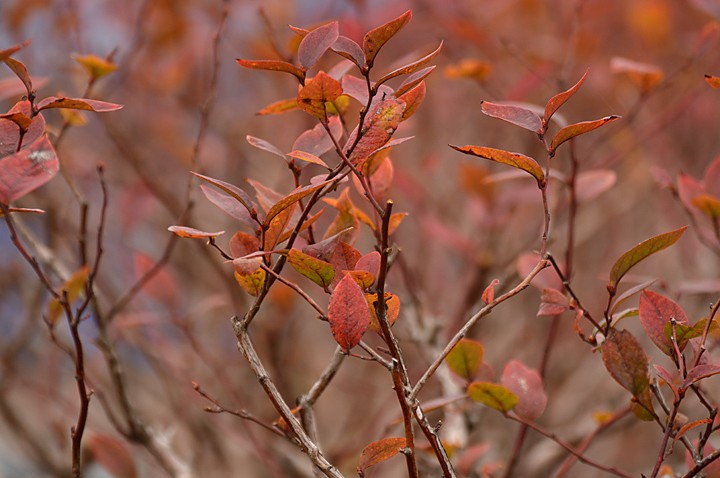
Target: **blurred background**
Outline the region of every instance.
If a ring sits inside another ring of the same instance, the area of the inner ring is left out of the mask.
[[[501,293],[518,283],[540,242],[542,204],[535,182],[500,165],[456,153],[447,144],[488,146],[526,153],[545,165],[544,149],[534,134],[481,114],[480,101],[527,103],[542,108],[551,96],[572,86],[589,69],[585,83],[560,112],[560,120],[571,124],[617,114],[624,118],[578,139],[575,146],[580,172],[571,281],[584,306],[600,317],[607,300],[605,280],[615,258],[643,239],[690,223],[691,228],[677,245],[640,265],[625,280],[627,287],[656,278],[653,289],[679,301],[693,323],[705,315],[720,291],[717,271],[720,243],[709,220],[676,189],[680,173],[702,182],[704,171],[720,151],[720,93],[705,82],[704,75],[720,75],[719,34],[720,3],[714,1],[490,0],[483,1],[187,0],[5,0],[0,6],[0,49],[31,39],[14,57],[26,64],[40,96],[84,96],[89,76],[72,56],[92,54],[112,60],[119,68],[93,85],[88,96],[125,105],[120,112],[66,116],[51,110],[44,115],[54,138],[70,123],[57,147],[63,173],[13,206],[46,209],[47,214],[20,217],[30,245],[58,286],[78,267],[79,206],[70,184],[89,202],[89,238],[95,240],[102,196],[96,165],[104,164],[110,202],[97,286],[101,309],[114,311],[107,331],[125,380],[127,403],[123,403],[91,319],[82,324],[89,380],[94,391],[86,439],[89,476],[312,477],[307,459],[285,440],[247,420],[203,411],[210,403],[193,390],[192,381],[230,410],[243,409],[269,424],[278,418],[237,348],[229,317],[243,314],[252,299],[234,281],[231,267],[201,241],[175,240],[166,228],[175,223],[227,234],[217,239],[222,248],[240,225],[205,199],[194,181],[187,195],[191,169],[236,184],[252,194],[249,177],[285,194],[295,186],[283,160],[248,145],[246,135],[264,138],[288,153],[296,137],[315,123],[303,112],[256,116],[256,112],[275,101],[297,95],[296,81],[289,75],[241,69],[234,59],[292,59],[299,38],[287,25],[309,28],[338,19],[341,33],[360,42],[364,33],[412,8],[413,20],[380,52],[375,70],[378,75],[427,54],[444,41],[420,111],[401,126],[398,135],[416,137],[392,150],[394,211],[410,213],[393,237],[401,252],[387,286],[404,305],[396,328],[413,381],[425,370],[435,351],[482,305],[480,294],[494,277]],[[65,323],[57,324],[52,337],[43,320],[50,298],[12,244],[3,223],[0,252],[0,477],[61,476],[69,472],[70,429],[78,412],[73,363],[58,345],[70,343]],[[365,444],[402,433],[390,376],[375,363],[350,358],[316,406],[320,441],[328,458],[351,477]],[[622,410],[630,396],[608,376],[598,355],[576,337],[570,313],[559,318],[546,378],[548,409],[538,422],[569,442],[577,442],[597,427],[597,414]],[[294,292],[277,283],[252,328],[253,339],[271,375],[289,403],[308,390],[330,360],[336,347],[328,328]],[[538,368],[552,318],[536,316],[541,290],[532,287],[482,320],[470,336],[483,343],[491,380],[511,358]],[[503,476],[518,426],[478,404],[458,402],[461,423],[448,422],[446,439],[466,476]],[[663,436],[657,425],[627,417],[601,435],[587,452],[590,457],[637,474],[651,471]],[[571,173],[567,147],[553,159],[551,252],[562,262],[567,261],[568,199],[562,180]],[[567,455],[556,444],[530,431],[515,476],[552,476]],[[153,436],[152,440],[123,437],[111,419],[129,408]],[[462,393],[462,382],[446,375],[430,382],[420,396],[422,402]],[[0,95],[6,112],[23,96],[22,85],[6,67],[0,74]],[[368,470],[367,476],[404,476],[401,457]],[[638,336],[653,360],[666,365],[633,317],[623,325]],[[288,273],[322,305],[328,296],[303,278]],[[355,245],[364,255],[374,249],[374,238],[363,228]],[[138,293],[127,293],[155,263],[163,266]],[[577,463],[566,476],[607,476]],[[214,41],[225,11],[228,15],[214,65]],[[682,447],[668,461],[678,473],[684,469]],[[195,155],[205,105],[210,104],[206,130]],[[328,52],[318,68],[329,70],[341,59]],[[317,224],[323,232],[334,218],[328,210]],[[692,399],[686,412],[690,420],[701,417]],[[312,165],[304,170],[303,181],[323,171]],[[371,212],[352,187],[353,202]],[[720,184],[708,183],[706,192],[720,194]],[[427,476],[438,476],[428,455]],[[430,415],[433,422],[445,417],[438,410]]]

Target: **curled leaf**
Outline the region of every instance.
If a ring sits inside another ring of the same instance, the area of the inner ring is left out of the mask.
[[[493,148],[476,146],[456,146],[450,145],[450,147],[463,153],[484,158],[493,161],[509,165],[527,172],[533,176],[537,181],[539,187],[541,187],[545,180],[545,176],[543,171],[539,164],[532,158],[519,153],[515,153]]]
[[[615,120],[619,119],[621,117],[615,115],[611,115],[598,120],[582,122],[566,126],[559,130],[553,138],[551,143],[550,152],[552,154],[563,143],[577,136],[587,133]]]
[[[225,231],[211,232],[202,231],[194,228],[183,226],[170,226],[167,230],[174,233],[178,236],[184,238],[197,238],[201,239],[214,238],[225,233]]]
[[[37,104],[38,111],[54,108],[63,108],[79,110],[85,110],[97,112],[106,112],[115,111],[124,107],[122,105],[84,98],[46,97]]]
[[[251,69],[255,69],[285,72],[294,75],[302,84],[305,80],[305,74],[303,70],[288,62],[277,60],[256,60],[236,59],[237,63],[241,66]]]

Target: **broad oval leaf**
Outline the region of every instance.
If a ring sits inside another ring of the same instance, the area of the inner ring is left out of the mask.
[[[547,404],[547,396],[545,392],[542,378],[537,371],[528,367],[521,362],[516,360],[512,360],[506,364],[501,377],[501,384],[516,395],[518,398],[518,402],[513,411],[519,416],[529,421],[533,421],[540,417],[544,411]]]
[[[336,53],[346,58],[352,62],[362,70],[367,66],[366,64],[365,55],[361,47],[353,40],[347,37],[340,35],[330,49]]]
[[[401,75],[413,73],[426,65],[440,52],[443,42],[438,46],[435,50],[423,57],[402,67],[396,69],[385,75],[376,82],[377,87],[391,79]]]
[[[666,248],[672,245],[679,240],[687,228],[687,225],[675,230],[652,237],[640,243],[625,253],[616,261],[611,270],[608,285],[608,289],[614,293],[620,280],[630,269],[649,256]]]
[[[335,270],[331,264],[306,254],[294,248],[288,252],[288,263],[299,273],[308,278],[326,290],[331,284],[335,274]]]
[[[639,342],[629,331],[612,329],[601,346],[602,358],[606,368],[614,379],[634,396],[638,396],[649,387],[648,366],[648,359]]]
[[[236,258],[243,257],[259,251],[260,247],[260,242],[257,237],[238,230],[229,241],[229,246],[232,258]]]
[[[425,99],[426,93],[426,86],[423,80],[419,84],[398,97],[398,98],[406,103],[406,107],[401,118],[401,122],[410,118],[417,110]]]
[[[410,9],[400,16],[366,33],[363,39],[363,48],[367,65],[372,66],[376,56],[385,43],[410,21],[412,14]]]
[[[381,257],[379,251],[373,251],[365,255],[360,258],[355,265],[355,270],[362,270],[370,272],[373,276],[377,277],[379,275],[381,263]]]
[[[298,47],[298,60],[301,66],[307,71],[314,66],[320,58],[336,41],[339,35],[338,26],[338,22],[335,21],[316,28],[305,35],[300,43]]]
[[[519,398],[511,391],[501,385],[489,382],[473,382],[468,386],[467,391],[468,396],[473,400],[503,413],[507,413],[512,410],[518,404]]]
[[[542,121],[538,114],[528,109],[518,106],[510,104],[499,104],[483,101],[481,104],[481,110],[485,115],[497,118],[516,125],[533,132],[537,134],[542,134]]]
[[[47,135],[44,134],[34,141],[25,145],[17,152],[0,158],[0,202],[7,205],[50,181],[59,171],[59,162],[52,144]],[[23,139],[28,140],[28,135]]]
[[[349,159],[356,165],[369,157],[370,155],[390,141],[402,118],[406,105],[402,100],[396,99],[389,99],[375,103],[366,116],[362,129],[362,135],[356,146],[350,153]],[[355,143],[355,139],[357,134],[357,127],[348,140],[345,147],[346,150]]]
[[[292,74],[299,80],[301,84],[305,81],[305,74],[303,70],[288,62],[277,60],[257,60],[235,59],[240,66],[251,69],[255,69],[284,72]]]
[[[389,292],[385,292],[384,297],[386,308],[386,313],[389,325],[393,326],[399,316],[401,304],[398,296]],[[365,295],[370,313],[370,321],[368,327],[368,329],[382,336],[382,331],[376,311],[376,304],[378,300],[378,297],[376,293],[370,293]]]
[[[333,336],[337,343],[347,352],[359,343],[368,326],[370,318],[368,306],[363,292],[355,281],[349,275],[345,275],[339,282],[332,293],[328,309],[328,317]]]
[[[607,169],[596,169],[583,172],[577,175],[576,182],[576,197],[578,202],[587,202],[596,198],[613,187],[617,180],[617,172]]]
[[[552,154],[563,143],[573,138],[591,131],[620,118],[620,116],[612,115],[597,120],[582,122],[566,126],[558,131],[552,140],[549,152]]]
[[[545,126],[549,123],[551,118],[556,111],[573,96],[585,80],[589,72],[588,68],[579,81],[569,89],[552,97],[547,103],[545,109],[543,118]]]
[[[402,449],[406,447],[406,438],[387,438],[373,442],[365,447],[361,453],[360,462],[358,468],[359,473],[364,473],[368,468],[384,461],[398,454]]]
[[[48,97],[40,101],[37,105],[38,111],[54,108],[63,108],[79,110],[84,110],[98,112],[106,112],[115,111],[124,107],[122,105],[101,101],[88,99],[84,98]]]
[[[209,177],[195,172],[190,173],[202,180],[219,188],[241,204],[248,211],[249,215],[253,218],[257,217],[257,210],[252,205],[252,201],[248,195],[241,189],[236,186],[221,180]],[[221,208],[227,212],[227,210],[221,207]]]
[[[674,349],[672,343],[665,334],[665,327],[673,319],[679,324],[688,325],[689,321],[683,309],[674,301],[662,295],[652,291],[645,290],[641,294],[639,302],[639,316],[641,324],[652,341],[662,352],[671,357],[675,356]],[[687,342],[686,341],[680,349],[682,351]]]
[[[480,342],[470,339],[461,339],[453,348],[447,356],[445,360],[450,370],[467,381],[470,382],[474,380],[481,368],[484,357],[484,347]]]
[[[234,218],[251,228],[255,228],[258,224],[252,218],[246,207],[235,199],[235,198],[204,185],[200,185],[200,189],[208,200],[220,209]]]
[[[258,268],[253,272],[249,274],[242,274],[236,270],[234,276],[239,285],[249,294],[255,297],[259,295],[263,288],[266,276],[266,272],[262,268]]]
[[[201,239],[214,238],[225,233],[225,231],[212,232],[208,232],[189,227],[183,226],[178,226],[175,225],[168,227],[168,231],[175,233],[178,236],[182,238],[197,238]]]
[[[318,74],[305,84],[300,90],[298,94],[297,101],[299,108],[311,115],[319,119],[324,123],[327,121],[327,111],[325,103],[333,101],[339,97],[342,93],[342,87],[339,81],[335,80],[321,70]]]
[[[510,152],[503,150],[493,148],[467,145],[468,146],[458,146],[450,145],[450,147],[463,153],[487,159],[493,161],[509,165],[527,172],[533,176],[537,181],[539,187],[541,187],[545,180],[545,176],[543,171],[539,164],[532,158],[519,153]]]

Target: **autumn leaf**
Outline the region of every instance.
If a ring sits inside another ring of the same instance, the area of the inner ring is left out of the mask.
[[[281,114],[298,109],[299,107],[297,103],[297,97],[292,97],[294,98],[290,98],[276,101],[268,105],[256,112],[257,115],[276,115]]]
[[[481,110],[485,115],[497,118],[516,125],[533,132],[537,134],[542,134],[542,120],[536,113],[526,108],[509,104],[495,104],[484,100],[481,104]]]
[[[549,152],[554,155],[555,150],[563,143],[573,138],[594,130],[621,117],[612,115],[597,120],[578,123],[566,126],[559,130],[553,138],[551,144]]]
[[[398,296],[389,292],[385,292],[384,297],[386,308],[386,315],[390,326],[393,326],[399,316],[401,304]],[[376,304],[378,300],[378,297],[376,293],[369,293],[365,295],[370,314],[370,321],[367,329],[382,335],[382,331],[376,311]]]
[[[707,75],[704,75],[705,80],[711,87],[715,89],[720,88],[720,77],[706,74]]]
[[[648,366],[648,359],[639,342],[629,331],[612,329],[601,346],[603,362],[606,368],[614,379],[634,396],[638,396],[649,387]]]
[[[425,56],[415,61],[396,69],[385,75],[376,82],[376,86],[379,86],[393,78],[403,75],[413,73],[426,65],[440,52],[443,43],[441,42],[439,46],[436,49]]]
[[[298,60],[301,66],[307,71],[316,64],[320,58],[336,41],[339,35],[338,26],[338,22],[335,21],[316,28],[305,35],[299,45],[298,50]]]
[[[202,231],[194,228],[183,226],[174,226],[176,225],[168,227],[168,231],[175,233],[178,236],[182,238],[194,238],[203,239],[214,238],[225,233],[225,231],[211,232]]]
[[[72,55],[73,59],[81,65],[87,72],[91,78],[99,79],[117,70],[117,64],[93,54],[86,55]]]
[[[645,290],[641,293],[639,303],[639,316],[641,324],[652,341],[662,352],[671,357],[675,357],[675,352],[672,343],[666,335],[665,330],[666,325],[671,323],[673,319],[679,324],[688,325],[689,321],[683,309],[675,302],[670,299],[652,291]],[[680,351],[682,351],[685,344],[681,344]]]
[[[625,253],[616,261],[611,270],[610,274],[610,278],[607,287],[613,294],[616,289],[617,285],[624,275],[637,264],[649,256],[666,248],[678,241],[687,228],[687,225],[678,229],[652,237],[640,243]]]
[[[266,276],[266,272],[261,268],[259,268],[248,274],[242,274],[236,270],[234,276],[238,284],[248,293],[252,296],[258,296],[262,290]]]
[[[285,154],[281,150],[271,143],[265,140],[250,135],[246,135],[246,140],[249,144],[257,148],[265,151],[275,155],[285,160],[286,160]]]
[[[573,96],[585,80],[590,70],[586,70],[586,71],[577,83],[567,90],[554,96],[547,102],[543,117],[543,121],[546,128],[547,125],[554,114],[559,108]]]
[[[24,144],[20,151],[2,157],[0,154],[0,162],[2,166],[0,170],[0,202],[7,205],[13,202],[50,181],[59,171],[59,162],[54,148],[48,136],[45,134],[35,140]],[[25,139],[29,140],[30,134],[26,134]]]
[[[109,112],[118,110],[124,107],[122,105],[84,98],[47,97],[36,104],[38,111],[54,108],[63,108],[79,110],[86,110],[96,112]]]
[[[257,210],[252,205],[252,201],[246,192],[236,186],[221,180],[209,177],[195,172],[191,172],[194,176],[215,186],[229,195],[244,207],[252,218],[257,217]],[[221,208],[227,212],[229,211],[227,209]],[[236,214],[230,214],[234,216]]]
[[[328,318],[333,336],[338,344],[347,352],[359,343],[368,326],[370,317],[367,303],[363,292],[351,276],[345,275],[339,282],[332,293],[328,309]]]
[[[299,80],[301,84],[305,82],[305,72],[301,69],[290,63],[278,60],[256,60],[236,59],[237,63],[245,68],[284,72],[292,74]]]
[[[89,270],[86,265],[78,270],[69,278],[63,284],[61,296],[65,296],[67,304],[71,305],[79,298],[81,293],[84,292],[88,278]],[[50,326],[54,326],[64,311],[63,304],[57,298],[53,298],[48,305],[46,319]]]
[[[450,370],[467,381],[470,382],[475,379],[482,365],[484,356],[484,347],[480,342],[470,339],[461,339],[451,350],[445,360]]]
[[[501,282],[497,279],[493,279],[491,282],[484,290],[481,297],[485,304],[489,304],[494,301],[495,297],[495,287]]]
[[[528,367],[518,360],[512,360],[506,364],[501,377],[501,384],[518,397],[518,402],[512,410],[520,417],[529,421],[533,421],[540,417],[544,411],[547,404],[547,396],[545,392],[542,378],[537,371]]]
[[[404,101],[406,105],[406,107],[401,118],[401,122],[410,118],[417,110],[424,100],[426,95],[426,86],[424,81],[420,81],[419,84],[398,97],[398,99]]]
[[[286,154],[288,156],[303,161],[314,164],[319,165],[325,168],[330,169],[329,167],[322,159],[315,155],[302,151],[294,150]]]
[[[433,65],[424,68],[408,76],[398,87],[395,92],[396,97],[400,98],[407,92],[419,84],[433,72],[437,67]]]
[[[517,404],[519,400],[517,396],[505,387],[501,385],[489,382],[473,382],[468,386],[467,391],[468,396],[473,400],[503,413],[507,413],[512,410]]]
[[[374,442],[366,446],[361,453],[360,462],[358,468],[358,473],[362,476],[368,468],[391,458],[399,453],[406,445],[406,438],[386,438]]]
[[[391,38],[410,21],[413,13],[409,10],[397,18],[378,27],[366,33],[363,39],[363,50],[365,54],[366,63],[370,68],[373,65],[375,58],[380,50],[386,43]]]
[[[569,309],[569,302],[566,296],[559,290],[552,288],[546,288],[542,290],[541,304],[537,313],[538,316],[552,316],[561,314]]]
[[[333,181],[329,180],[318,183],[298,188],[273,205],[268,211],[265,221],[266,226],[269,226],[270,222],[279,214],[291,206],[295,205],[299,201],[318,190],[326,186]]]
[[[363,49],[353,40],[347,37],[340,35],[331,47],[332,51],[340,55],[354,63],[358,68],[363,69],[367,66]]]
[[[406,105],[402,100],[396,99],[387,99],[389,100],[379,101],[372,106],[367,115],[361,130],[361,136],[356,145],[349,153],[349,158],[352,163],[357,165],[369,157],[377,150],[390,141],[402,118]],[[344,149],[348,154],[348,150],[355,142],[358,132],[356,128],[347,141]]]
[[[339,81],[332,78],[321,70],[318,74],[305,84],[298,93],[297,102],[300,109],[326,123],[328,118],[326,104],[338,98],[342,93],[342,87]]]
[[[288,252],[288,263],[299,273],[308,278],[326,290],[330,285],[335,275],[335,270],[331,264],[306,254],[294,248]]]
[[[639,62],[620,57],[614,57],[611,61],[611,70],[615,73],[622,73],[626,74],[632,83],[643,93],[648,93],[657,87],[664,80],[664,75],[661,69],[654,65]]]
[[[450,147],[463,153],[487,159],[493,161],[509,165],[527,172],[535,178],[540,188],[545,180],[545,176],[539,164],[532,158],[519,153],[515,153],[493,148],[476,146],[458,146],[450,145]]]

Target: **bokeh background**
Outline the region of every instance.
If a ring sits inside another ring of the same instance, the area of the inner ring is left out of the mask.
[[[480,113],[481,100],[508,101],[540,105],[590,71],[581,89],[560,111],[569,123],[616,115],[624,118],[576,141],[580,172],[590,172],[579,189],[572,285],[585,307],[600,316],[607,299],[605,280],[614,260],[640,240],[691,223],[680,243],[633,270],[627,285],[657,278],[652,288],[678,300],[695,322],[718,296],[718,243],[709,221],[676,198],[678,174],[699,178],[720,151],[720,92],[707,85],[704,74],[720,75],[718,47],[720,4],[711,0],[521,0],[449,1],[193,0],[4,0],[0,6],[0,48],[31,39],[15,57],[26,64],[38,87],[38,96],[82,96],[88,79],[73,54],[111,55],[119,69],[93,86],[91,97],[125,105],[121,112],[82,115],[87,123],[69,128],[57,148],[63,171],[90,202],[90,238],[95,238],[101,193],[96,167],[104,163],[109,193],[108,221],[98,287],[101,308],[111,309],[158,260],[165,266],[112,320],[108,330],[126,378],[130,404],[169,456],[177,457],[176,476],[237,477],[313,476],[307,461],[292,445],[249,421],[204,411],[209,404],[192,389],[193,380],[230,410],[244,409],[268,423],[278,418],[237,349],[229,318],[246,310],[251,298],[235,284],[230,267],[201,241],[174,240],[166,227],[180,222],[204,230],[228,230],[221,245],[241,226],[207,201],[193,182],[189,214],[187,190],[191,168],[253,190],[244,180],[251,177],[285,194],[293,189],[292,177],[283,161],[246,143],[246,134],[264,138],[288,153],[295,138],[315,123],[299,110],[276,116],[256,116],[257,110],[298,91],[292,76],[241,69],[235,58],[291,58],[299,39],[286,25],[309,28],[338,19],[341,33],[360,41],[364,32],[412,8],[413,20],[379,54],[376,71],[388,71],[443,44],[420,111],[402,126],[397,136],[416,136],[393,151],[395,210],[410,213],[395,236],[403,264],[392,269],[388,288],[399,295],[404,307],[396,327],[413,380],[418,378],[430,361],[432,348],[452,335],[481,303],[480,293],[496,277],[503,292],[519,281],[527,255],[538,248],[542,221],[541,198],[532,180],[449,149],[448,144],[493,146],[534,156],[544,164],[543,149],[533,134]],[[42,318],[49,300],[32,271],[14,248],[3,226],[0,249],[0,477],[61,476],[69,470],[69,431],[77,412],[73,362],[53,340]],[[329,458],[352,477],[361,449],[371,441],[401,433],[391,379],[376,363],[350,359],[317,404],[320,442]],[[597,413],[623,409],[630,396],[607,375],[600,357],[576,337],[570,315],[561,316],[547,371],[548,408],[538,423],[572,443],[597,428]],[[296,294],[278,284],[253,326],[252,335],[272,376],[289,403],[308,389],[332,357],[335,344],[328,328]],[[81,328],[87,345],[88,377],[95,390],[88,427],[88,476],[168,476],[152,452],[118,434],[104,408],[117,412],[120,406],[102,353],[94,345],[98,329],[89,319]],[[47,214],[21,218],[33,245],[58,285],[77,268],[78,201],[61,175],[16,205],[46,209]],[[538,367],[552,318],[536,316],[541,291],[532,287],[485,318],[470,334],[486,346],[486,361],[497,374],[511,358]],[[494,411],[460,401],[461,423],[448,422],[457,461],[476,461],[463,476],[504,476],[497,469],[508,459],[517,427]],[[657,426],[627,417],[599,437],[587,455],[637,474],[652,470],[662,434]],[[516,476],[551,477],[566,455],[556,444],[530,432]],[[568,217],[566,190],[556,181],[551,191],[553,213],[550,252],[565,260]],[[461,393],[461,381],[446,377],[429,383],[420,398],[425,401]],[[4,112],[22,97],[21,84],[6,67],[0,76]],[[367,476],[404,476],[402,459],[396,458],[369,471]],[[641,339],[652,359],[667,366],[633,317],[623,323]],[[198,156],[193,153],[207,100],[212,106]],[[58,135],[65,119],[56,110],[45,114],[50,130]],[[356,247],[364,253],[374,250],[373,236],[362,228]],[[324,305],[328,297],[303,278],[289,274]],[[569,173],[567,150],[553,160],[559,178]],[[225,7],[229,13],[214,63],[214,41]],[[567,476],[606,476],[576,463]],[[684,469],[681,447],[668,461],[678,473]],[[66,324],[57,325],[54,341],[67,344]],[[319,68],[327,70],[341,59],[328,53]],[[688,419],[701,418],[695,402],[688,401]],[[416,333],[417,324],[436,331],[433,338]],[[333,218],[328,211],[318,224],[323,231]],[[304,179],[321,172],[308,166]]]

